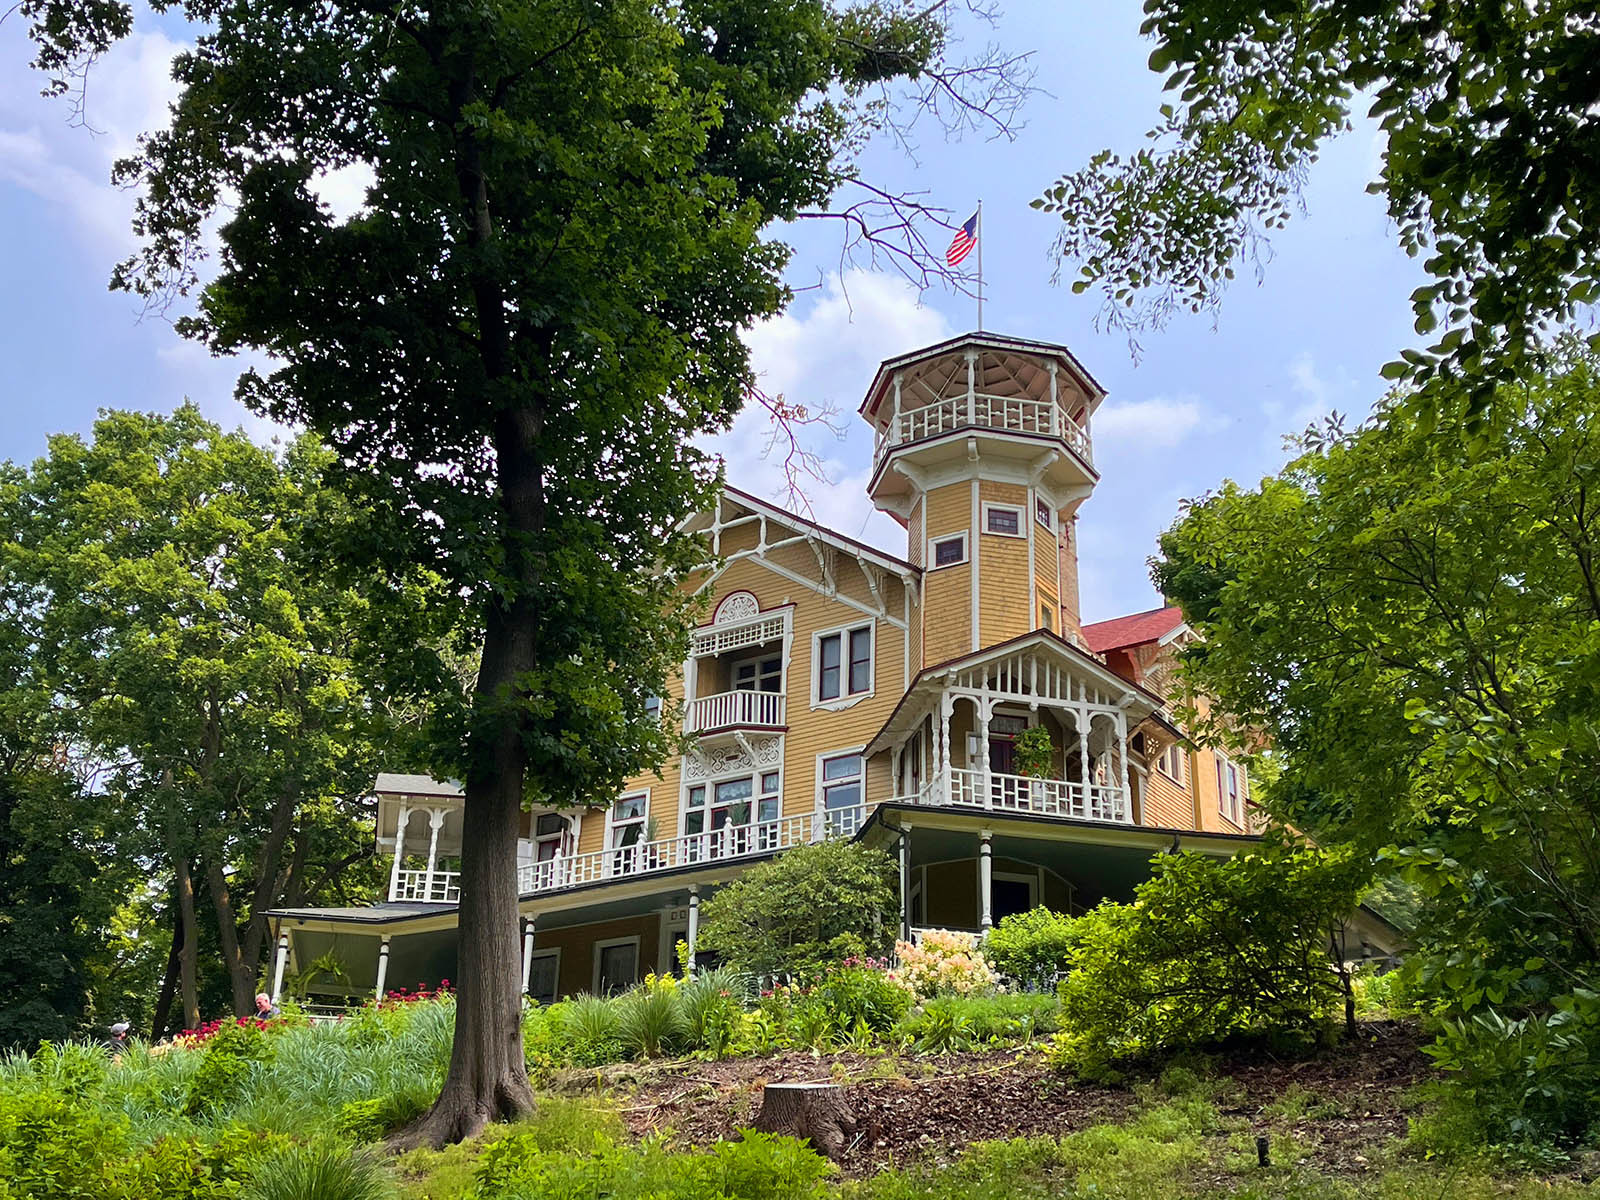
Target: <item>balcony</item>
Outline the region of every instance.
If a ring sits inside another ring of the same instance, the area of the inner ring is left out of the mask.
[[[395,877],[390,897],[391,901],[404,901],[442,903],[458,903],[460,898],[460,872],[436,869],[432,871],[422,870],[400,870]]]
[[[786,697],[780,693],[751,690],[737,690],[698,698],[688,701],[685,718],[685,732],[702,733],[743,728],[780,729],[786,726]]]
[[[899,447],[965,429],[982,429],[1062,439],[1087,468],[1093,468],[1092,447],[1088,432],[1073,420],[1070,413],[1056,401],[1023,397],[1005,397],[980,392],[964,393],[905,410],[891,417],[876,435],[872,467],[875,475],[889,454]]]
[[[966,769],[951,769],[948,781],[942,773],[934,776],[915,794],[895,798],[895,802],[935,807],[962,807],[1009,814],[1021,814],[1116,824],[1131,824],[1131,807],[1126,789],[1118,785],[1043,779]]]

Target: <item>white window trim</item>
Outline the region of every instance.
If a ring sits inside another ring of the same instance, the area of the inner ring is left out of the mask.
[[[926,571],[948,569],[967,564],[970,559],[970,549],[968,531],[963,530],[956,532],[927,538]],[[935,551],[936,544],[960,538],[962,545],[962,555],[959,561],[950,563],[938,564],[936,560]]]
[[[738,691],[737,676],[740,667],[749,663],[757,663],[756,681],[759,685],[761,676],[759,665],[764,659],[777,658],[779,662],[778,682],[778,692],[769,694],[785,694],[787,686],[787,656],[782,649],[774,651],[766,651],[742,656],[731,661],[728,667],[729,691]]]
[[[862,805],[867,804],[866,789],[867,764],[864,756],[865,744],[852,748],[848,747],[836,749],[821,753],[816,756],[814,771],[814,811],[820,818],[826,811],[824,801],[825,787],[835,786],[845,780],[825,781],[823,775],[823,765],[826,760],[854,755],[861,758],[860,771],[860,792]]]
[[[687,816],[696,811],[709,815],[715,804],[715,789],[717,784],[747,777],[752,783],[752,825],[759,825],[759,802],[766,795],[775,795],[778,800],[778,820],[782,821],[785,780],[782,764],[771,767],[739,767],[691,782],[683,780],[680,790],[677,834],[679,838],[693,836],[686,831]],[[688,794],[695,787],[705,787],[706,797],[700,809],[692,809],[687,803]],[[762,793],[761,788],[761,777],[767,774],[778,774],[778,785],[775,793]],[[710,832],[704,829],[700,833]]]
[[[1231,760],[1226,754],[1213,750],[1213,756],[1218,768],[1218,803],[1219,815],[1241,831],[1245,828],[1244,820],[1248,799],[1248,786],[1246,773],[1242,765]],[[1230,813],[1228,809],[1228,793],[1225,785],[1226,771],[1230,767],[1235,771],[1238,783],[1238,814]]]
[[[1033,500],[1033,511],[1030,517],[1033,521],[1053,534],[1056,532],[1056,507],[1048,498],[1036,493]],[[1046,509],[1049,520],[1039,520],[1039,512],[1041,502]]]
[[[1181,788],[1186,786],[1183,778],[1185,774],[1184,756],[1180,752],[1180,747],[1175,743],[1171,743],[1157,755],[1154,764],[1157,771],[1160,775]],[[1163,764],[1169,754],[1173,756],[1171,760],[1175,767],[1175,773],[1167,770]]]
[[[815,632],[812,637],[811,658],[811,677],[809,687],[809,708],[813,711],[841,711],[875,696],[877,652],[877,621],[858,621]],[[849,634],[864,628],[869,631],[869,683],[866,691],[849,693]],[[820,700],[821,667],[820,644],[823,639],[835,635],[840,636],[840,697],[828,700]]]
[[[1028,536],[1027,515],[1023,506],[1015,504],[1002,502],[983,501],[981,505],[981,533],[990,536],[1005,537],[1026,540]],[[1005,511],[1013,513],[1017,519],[1017,532],[1011,533],[990,529],[989,524],[989,516],[992,511]]]
[[[637,978],[641,965],[639,953],[641,939],[638,934],[633,936],[601,940],[592,944],[591,952],[592,962],[592,975],[591,994],[600,995],[600,980],[602,953],[605,949],[631,944],[635,950],[635,970]]]
[[[530,955],[530,983],[532,978],[531,967],[533,962],[543,959],[554,959],[556,966],[556,980],[552,1002],[560,999],[560,965],[561,947],[550,947],[550,948],[534,949]]]
[[[643,841],[643,832],[648,826],[651,815],[651,789],[647,787],[620,792],[607,809],[604,839],[604,848],[608,850],[619,849],[611,844],[613,831],[625,825],[639,824],[641,828],[641,845]],[[619,823],[615,820],[616,806],[623,800],[641,795],[645,802],[642,817]]]

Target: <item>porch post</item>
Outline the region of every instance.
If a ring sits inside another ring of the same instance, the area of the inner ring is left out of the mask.
[[[686,963],[688,971],[692,973],[696,967],[696,954],[699,920],[699,885],[690,885],[686,937],[688,948]]]
[[[1130,818],[1131,796],[1129,777],[1127,737],[1127,721],[1125,712],[1119,710],[1116,719],[1116,741],[1120,764],[1120,782],[1122,791],[1121,798],[1116,806],[1116,820],[1126,820]]]
[[[899,851],[899,873],[901,924],[901,939],[908,942],[911,938],[911,916],[909,908],[910,878],[910,854],[909,845],[912,826],[903,822],[900,828]]]
[[[981,780],[984,807],[992,809],[994,804],[993,793],[992,767],[988,751],[991,717],[994,701],[984,700],[977,705],[979,720],[979,744]]]
[[[523,938],[521,972],[522,992],[526,995],[530,985],[532,954],[534,946],[536,917],[526,917],[523,922]]]
[[[1080,747],[1081,776],[1083,784],[1083,801],[1086,814],[1092,795],[1092,782],[1089,771],[1089,760],[1088,741],[1092,725],[1086,706],[1075,709],[1075,721],[1078,727]]]
[[[980,832],[979,882],[980,886],[980,925],[985,934],[992,928],[992,851],[991,844],[992,832],[986,829]]]
[[[403,805],[399,811],[397,823],[389,892],[389,900],[398,900],[399,880],[403,855],[403,842],[411,810]]]
[[[425,895],[428,900],[433,898],[434,877],[436,866],[439,835],[446,816],[446,810],[433,808],[430,812],[430,838],[426,871]]]
[[[946,691],[941,698],[940,710],[941,714],[940,736],[941,752],[941,771],[944,777],[944,786],[947,803],[952,783],[951,775],[952,763],[950,744],[950,727],[955,698]]]
[[[280,933],[276,950],[271,995],[272,1004],[276,1004],[281,994],[289,947],[289,933],[285,931]]]
[[[379,948],[375,986],[375,1000],[381,1004],[385,994],[391,944],[391,936],[385,935],[381,939]]]
[[[975,372],[978,352],[969,350],[966,355],[967,371],[967,425],[976,426],[975,401]]]

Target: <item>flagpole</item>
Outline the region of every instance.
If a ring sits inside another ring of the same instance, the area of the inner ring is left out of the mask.
[[[981,198],[978,202],[976,230],[977,236],[977,284],[978,288],[977,297],[977,330],[982,333],[984,327],[983,310],[984,304],[983,231],[982,218],[983,204]]]

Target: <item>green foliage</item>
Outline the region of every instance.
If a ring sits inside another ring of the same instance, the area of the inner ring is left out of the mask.
[[[371,1152],[357,1149],[336,1140],[320,1139],[307,1143],[293,1144],[265,1157],[257,1167],[246,1195],[249,1200],[389,1200],[394,1194],[393,1182],[381,1160]]]
[[[896,1025],[894,1035],[922,1051],[945,1052],[950,1050],[1026,1043],[1059,1029],[1059,1002],[1054,994],[1000,994],[981,996],[942,996],[927,1000],[908,1012]]]
[[[750,992],[749,977],[731,967],[720,966],[712,970],[703,971],[680,987],[679,994],[688,1041],[699,1052],[713,1059],[724,1057],[733,1045]]]
[[[1279,475],[1249,492],[1231,485],[1193,507],[1163,538],[1157,580],[1204,636],[1184,663],[1190,685],[1270,736],[1285,769],[1268,800],[1272,816],[1329,844],[1349,844],[1403,873],[1415,911],[1407,969],[1425,1016],[1442,1024],[1444,1060],[1470,1088],[1493,1089],[1480,1106],[1465,1096],[1462,1109],[1491,1118],[1480,1137],[1570,1137],[1583,1122],[1593,1052],[1573,1045],[1600,1032],[1580,1015],[1600,979],[1600,794],[1587,782],[1600,771],[1600,605],[1592,567],[1599,526],[1588,492],[1600,451],[1600,425],[1593,419],[1600,378],[1594,356],[1567,341],[1559,370],[1502,390],[1485,412],[1482,450],[1470,458],[1392,405],[1357,431],[1330,429]]]
[[[65,1093],[30,1083],[0,1090],[0,1190],[0,1196],[44,1200],[102,1200],[110,1190],[111,1165],[128,1144],[128,1122],[98,1107],[83,1104]]]
[[[1072,952],[1072,918],[1041,907],[1004,917],[993,929],[983,943],[983,953],[999,974],[1027,988],[1035,989],[1052,986],[1058,976],[1070,968]]]
[[[1038,779],[1049,778],[1052,773],[1055,752],[1048,729],[1041,725],[1035,725],[1023,730],[1014,740],[1015,765],[1018,774]]]
[[[645,1058],[659,1057],[666,1052],[683,1048],[688,1030],[682,998],[679,994],[677,980],[672,976],[659,977],[651,976],[616,1000],[617,1036],[625,1052]]]
[[[1349,857],[1302,850],[1292,853],[1246,852],[1224,861],[1193,853],[1157,856],[1151,879],[1137,887],[1133,904],[1103,903],[1071,925],[1073,970],[1060,985],[1062,1031],[1053,1046],[1054,1062],[1095,1070],[1118,1059],[1204,1046],[1237,1035],[1316,1037],[1339,999],[1342,987],[1330,955],[1330,933],[1353,907],[1363,868]]]
[[[815,1007],[826,1013],[835,1031],[842,1035],[860,1024],[873,1033],[884,1034],[908,1011],[912,1003],[911,992],[891,978],[887,971],[874,965],[851,965],[848,960],[846,965],[826,971],[805,992],[803,1002],[806,1007]]]
[[[1383,373],[1432,391],[1422,410],[1435,411],[1468,392],[1480,417],[1495,388],[1537,368],[1551,328],[1600,298],[1600,184],[1586,140],[1584,80],[1600,45],[1587,5],[1576,0],[1438,9],[1388,0],[1370,4],[1242,5],[1216,0],[1150,0],[1143,30],[1158,41],[1149,63],[1175,95],[1162,109],[1146,149],[1125,157],[1105,151],[1049,188],[1033,205],[1063,218],[1054,253],[1080,266],[1075,292],[1099,285],[1108,322],[1131,329],[1161,325],[1173,312],[1214,307],[1244,254],[1286,224],[1309,167],[1324,145],[1348,128],[1358,98],[1385,133],[1383,168],[1370,189],[1385,196],[1403,248],[1421,259],[1430,280],[1410,295],[1418,336],[1446,332],[1424,350],[1407,349]]]
[[[225,1023],[204,1045],[199,1066],[190,1080],[189,1091],[184,1110],[189,1116],[203,1116],[228,1105],[243,1089],[255,1065],[271,1057],[271,1048],[264,1032],[254,1023]]]
[[[739,1141],[719,1141],[703,1154],[671,1154],[661,1142],[648,1141],[636,1148],[623,1148],[607,1135],[595,1134],[590,1144],[568,1152],[548,1149],[533,1135],[513,1131],[486,1149],[475,1173],[475,1184],[465,1200],[542,1200],[549,1196],[604,1195],[617,1200],[652,1200],[663,1197],[691,1200],[695,1197],[724,1196],[748,1200],[820,1200],[827,1194],[823,1181],[834,1171],[831,1164],[798,1140],[744,1130]]]
[[[837,839],[798,847],[758,866],[720,890],[702,906],[699,944],[736,968],[762,978],[779,975],[812,976],[829,965],[854,957],[886,957],[893,947],[898,902],[895,863],[886,853],[849,841]],[[797,896],[807,897],[805,904],[794,903]]]
[[[583,995],[557,1006],[551,1017],[560,1021],[562,1029],[569,1041],[569,1061],[574,1065],[591,1066],[619,1060],[622,1056],[622,1040],[617,1002],[611,998]]]

